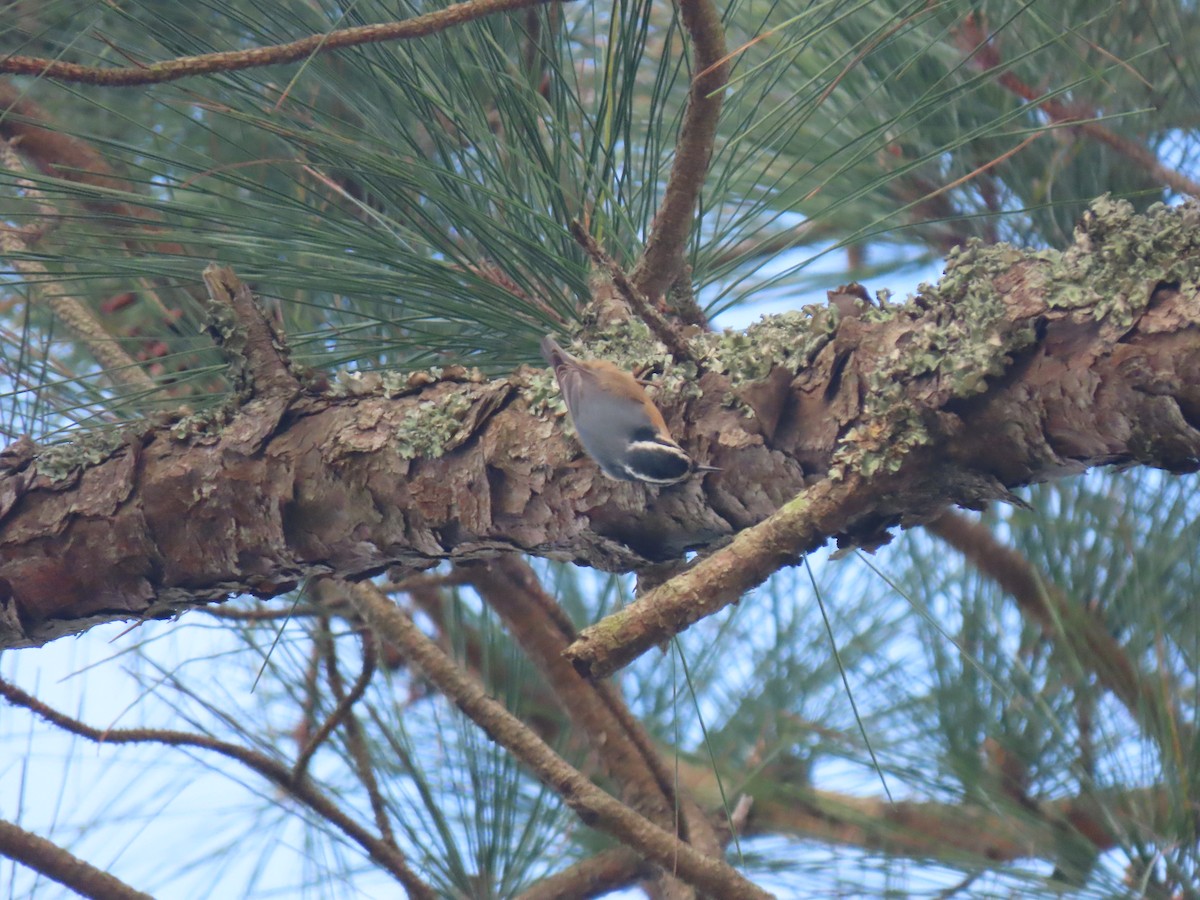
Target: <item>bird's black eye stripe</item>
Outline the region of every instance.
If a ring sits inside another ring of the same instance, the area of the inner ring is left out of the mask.
[[[650,441],[631,444],[623,465],[632,478],[660,484],[671,484],[686,478],[692,469],[692,463],[689,457],[674,444],[656,441]]]
[[[632,442],[659,442],[660,440],[655,429],[649,426],[642,426],[634,430],[631,436]]]

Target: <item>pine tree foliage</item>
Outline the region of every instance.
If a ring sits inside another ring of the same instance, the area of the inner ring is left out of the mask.
[[[678,5],[655,0],[534,3],[407,38],[316,49],[290,64],[242,67],[124,87],[0,68],[0,434],[53,444],[224,403],[236,387],[209,336],[202,270],[215,259],[254,287],[300,363],[332,383],[352,372],[414,372],[462,364],[495,376],[535,362],[539,337],[594,325],[597,272],[569,229],[575,220],[626,270],[637,266],[670,181],[697,55]],[[1023,491],[1024,506],[951,513],[871,554],[813,555],[615,676],[608,711],[627,706],[662,765],[656,784],[700,808],[730,867],[777,896],[1197,896],[1197,507],[1192,477],[1137,470],[1090,473]],[[590,896],[621,889],[674,898],[690,891],[590,822],[461,711],[385,636],[368,633],[346,590],[318,579],[282,599],[240,597],[172,621],[93,630],[81,641],[0,656],[0,815],[155,896],[391,896],[499,897]],[[1091,200],[1108,193],[1142,210],[1197,190],[1200,14],[1185,0],[939,0],[717,0],[730,76],[670,312],[696,304],[719,325],[855,280],[886,292],[970,241],[1062,249]],[[634,578],[516,556],[500,570],[452,564],[424,573],[393,571],[376,580],[457,663],[544,743],[603,789],[659,824],[691,815],[682,799],[664,818],[581,722],[548,663],[559,655],[530,621],[582,628],[632,600]],[[111,69],[259,48],[437,12],[426,4],[308,0],[90,3],[85,0],[9,0],[0,9],[0,54]],[[52,895],[48,884],[2,834],[10,896]],[[505,583],[557,605],[504,607]],[[606,864],[587,884],[549,879]]]

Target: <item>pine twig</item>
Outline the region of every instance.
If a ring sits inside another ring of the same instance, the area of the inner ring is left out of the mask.
[[[691,349],[678,331],[654,306],[644,293],[637,288],[612,256],[605,251],[591,234],[587,232],[578,220],[572,220],[569,227],[572,235],[593,261],[609,278],[635,314],[645,322],[655,336],[667,347],[673,358],[680,362],[694,359]]]
[[[745,592],[760,584],[782,566],[794,564],[798,557],[819,545],[828,535],[837,534],[867,495],[887,491],[885,475],[876,483],[855,474],[838,481],[827,479],[806,490],[762,522],[737,534],[730,543],[596,624],[584,629],[564,654],[586,678],[604,678],[633,661],[643,653],[700,620],[739,600]]]
[[[92,67],[51,59],[13,55],[0,59],[0,74],[31,75],[43,79],[113,87],[155,84],[217,72],[229,72],[294,62],[322,53],[351,46],[425,37],[495,13],[509,11],[561,0],[472,0],[401,21],[348,28],[310,36],[290,43],[244,50],[220,52],[128,67]]]

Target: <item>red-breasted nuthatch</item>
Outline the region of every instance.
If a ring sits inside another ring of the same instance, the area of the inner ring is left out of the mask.
[[[605,474],[614,479],[669,485],[684,481],[695,472],[720,471],[714,467],[697,465],[671,437],[662,415],[633,376],[606,360],[581,360],[564,351],[549,335],[541,341],[541,352],[553,369],[573,424],[583,447]]]

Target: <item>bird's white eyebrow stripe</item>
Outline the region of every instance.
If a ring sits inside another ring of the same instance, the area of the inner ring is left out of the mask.
[[[631,442],[628,446],[630,450],[639,449],[651,449],[655,450],[666,449],[672,451],[678,455],[690,458],[682,448],[673,441],[661,438],[654,438],[656,439]]]

